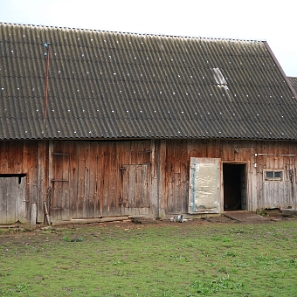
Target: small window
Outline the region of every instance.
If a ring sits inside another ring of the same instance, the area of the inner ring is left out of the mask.
[[[265,171],[265,180],[268,181],[282,181],[283,179],[283,171]]]

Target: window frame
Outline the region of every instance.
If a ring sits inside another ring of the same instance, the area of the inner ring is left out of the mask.
[[[269,181],[276,182],[280,182],[284,181],[284,170],[264,170],[264,172],[263,177],[264,181],[271,182]],[[267,173],[272,173],[272,177],[267,177]],[[276,176],[277,173],[280,173],[280,176]]]

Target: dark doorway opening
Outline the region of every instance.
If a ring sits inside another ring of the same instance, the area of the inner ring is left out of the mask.
[[[224,211],[239,210],[247,210],[246,203],[246,164],[223,164],[223,172],[224,194]]]

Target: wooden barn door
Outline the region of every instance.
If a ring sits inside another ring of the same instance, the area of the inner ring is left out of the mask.
[[[50,213],[52,220],[70,220],[69,209],[69,154],[59,153],[53,153],[53,169],[52,190],[51,205],[50,209]]]
[[[188,212],[192,214],[197,213],[219,213],[220,209],[219,189],[220,181],[220,158],[190,158],[190,176],[189,199]]]
[[[121,169],[123,177],[123,195],[121,203],[122,209],[122,214],[129,215],[133,214],[138,215],[136,214],[143,215],[148,214],[149,206],[150,206],[149,202],[148,193],[148,165],[124,165]]]
[[[25,193],[26,177],[23,175],[15,175],[17,176],[9,175],[2,175],[0,178],[0,224],[12,224],[18,222],[25,223],[25,209],[26,205]]]

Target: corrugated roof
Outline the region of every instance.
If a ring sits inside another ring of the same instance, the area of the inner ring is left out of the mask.
[[[297,77],[288,77],[289,80],[295,90],[296,94],[297,92]]]
[[[63,138],[68,139],[91,138],[214,138],[267,139],[297,139],[297,102],[273,56],[269,51],[266,42],[260,41],[132,34],[128,33],[1,23],[0,28],[0,126],[0,139],[48,139]],[[45,86],[45,70],[44,45],[46,41],[50,43],[49,89],[47,116],[45,121],[43,117]]]

